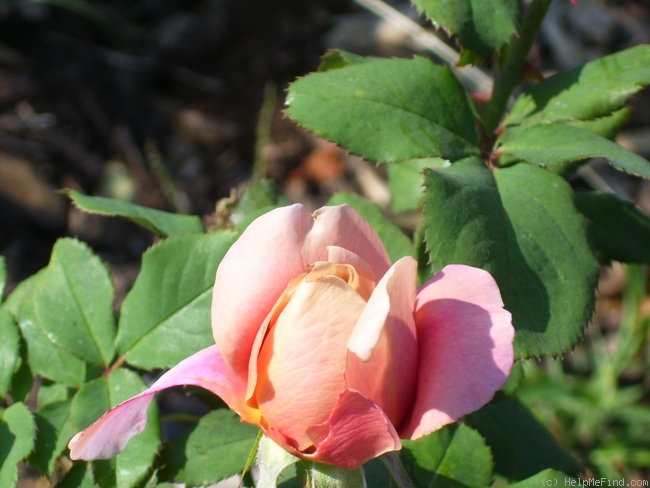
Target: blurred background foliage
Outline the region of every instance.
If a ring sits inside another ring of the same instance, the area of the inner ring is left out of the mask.
[[[334,191],[353,191],[387,208],[391,200],[382,170],[302,131],[281,115],[286,83],[315,69],[327,48],[340,48],[364,55],[409,56],[413,53],[431,55],[429,48],[349,0],[142,0],[138,1],[34,0],[0,1],[0,254],[6,256],[10,288],[47,264],[54,240],[68,234],[86,240],[111,266],[120,301],[136,277],[141,253],[151,244],[150,235],[128,222],[80,213],[56,190],[68,188],[166,210],[203,215],[209,222],[218,222],[222,205],[247,183],[253,174],[270,178],[287,198],[314,206],[324,203]],[[585,476],[650,480],[650,307],[647,266],[603,267],[596,313],[583,341],[563,358],[527,361],[520,368],[519,395],[563,445],[585,464]],[[602,55],[650,41],[650,6],[646,0],[580,0],[577,7],[565,0],[555,0],[545,22],[531,62],[545,74],[575,66]],[[650,186],[611,169],[601,161],[592,161],[571,183],[616,193],[650,215]],[[650,158],[650,94],[647,89],[633,98],[631,118],[618,141],[628,148]],[[404,1],[391,4],[421,26],[424,22]],[[412,214],[391,215],[406,231],[415,229]]]

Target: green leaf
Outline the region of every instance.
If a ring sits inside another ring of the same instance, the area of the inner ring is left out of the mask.
[[[157,419],[157,409],[154,401],[148,411],[148,422],[143,432],[131,439],[123,451],[112,459],[92,462],[95,481],[102,487],[129,488],[138,486],[150,476],[151,467],[160,442],[159,425]],[[62,430],[66,432],[78,432],[85,428],[100,417],[108,409],[144,390],[146,386],[137,374],[124,368],[119,368],[109,375],[84,384],[72,400],[69,417]]]
[[[598,267],[587,241],[584,220],[573,205],[571,188],[561,177],[536,166],[524,163],[490,172],[478,159],[468,159],[438,171],[429,171],[426,180],[424,207],[426,242],[433,268],[435,272],[448,264],[465,264],[485,269],[495,277],[508,310],[513,314],[513,322],[516,329],[515,344],[519,357],[527,357],[548,354],[560,354],[571,348],[581,334],[593,310]]]
[[[515,318],[517,329],[515,343],[524,356],[543,354],[562,354],[575,344],[592,315],[599,270],[588,241],[585,220],[575,209],[572,190],[563,178],[533,165],[519,164],[511,168],[505,168],[494,172],[504,208],[508,218],[514,240],[510,242],[514,266],[506,265],[500,273],[521,273],[516,276],[498,275],[505,287],[505,302]]]
[[[28,355],[27,359],[32,373],[68,386],[79,387],[85,382],[86,372],[86,364],[83,360],[72,354],[65,348],[58,343],[42,328],[34,310],[33,301],[31,295],[20,301],[20,306],[17,316],[19,328],[26,343]],[[41,274],[39,280],[44,277],[48,274]]]
[[[34,447],[35,425],[31,414],[26,406],[21,403],[15,403],[8,408],[0,411],[0,486],[6,487],[17,486],[17,466],[20,461],[27,457]]]
[[[266,436],[262,436],[259,442],[257,454],[257,463],[259,467],[259,478],[255,488],[276,488],[278,480],[282,472],[299,461],[299,458],[292,455]]]
[[[553,76],[524,91],[517,99],[505,122],[508,126],[523,123],[530,124],[542,122],[588,120],[607,116],[620,109],[631,96],[650,83],[650,45],[640,45],[590,62],[580,67]]]
[[[86,212],[107,216],[115,216],[124,217],[149,230],[156,233],[162,237],[178,234],[189,233],[200,233],[205,231],[200,218],[193,215],[185,215],[172,213],[149,208],[119,200],[103,197],[96,197],[85,195],[74,190],[67,189],[63,192],[74,202],[77,207]]]
[[[92,478],[92,475],[89,463],[80,462],[73,464],[72,468],[68,471],[57,485],[57,488],[93,488],[97,487]]]
[[[191,486],[201,486],[211,484],[228,477],[242,472],[248,455],[256,440],[259,429],[253,425],[242,423],[236,414],[226,409],[219,409],[213,411],[201,418],[197,425],[192,431],[177,438],[166,447],[162,454],[161,460],[164,467],[160,475],[162,479],[187,484]]]
[[[9,391],[14,375],[21,363],[20,350],[20,335],[16,324],[12,316],[7,310],[0,308],[0,398],[4,398]]]
[[[67,400],[51,403],[38,410],[34,416],[37,429],[37,440],[34,451],[30,457],[31,464],[44,474],[49,475],[54,471],[56,458],[62,453],[71,437],[76,433],[71,427],[69,422],[71,401]]]
[[[606,261],[614,260],[624,262],[646,263],[650,261],[650,218],[635,207],[632,203],[623,201],[614,195],[597,192],[576,192],[575,197],[576,208],[588,219],[590,225],[588,229],[592,244],[597,250],[602,259]]]
[[[17,316],[18,312],[24,301],[30,297],[33,290],[36,287],[41,276],[46,273],[46,268],[44,268],[17,284],[17,285],[2,306],[6,310],[10,312],[14,317]]]
[[[490,485],[492,477],[492,458],[490,450],[486,445],[484,440],[474,429],[462,424],[453,424],[431,434],[417,441],[403,440],[404,449],[401,454],[405,462],[405,466],[416,486],[432,488],[482,488]],[[471,466],[472,470],[468,470],[467,466]]]
[[[614,140],[616,137],[621,127],[629,120],[630,110],[627,106],[608,115],[594,119],[576,121],[572,122],[572,125],[610,140]]]
[[[441,168],[451,163],[443,159],[439,158],[424,158],[393,163],[387,166],[388,179],[391,196],[391,209],[395,212],[411,210],[418,208],[422,202],[424,186],[424,170],[427,168]]]
[[[361,214],[371,225],[378,234],[386,249],[389,256],[393,262],[405,256],[414,256],[415,252],[413,244],[410,240],[382,211],[378,206],[371,202],[356,194],[347,192],[340,192],[333,195],[330,199],[327,204],[332,205],[347,204],[351,206]]]
[[[492,52],[500,49],[511,37],[516,32],[519,12],[519,3],[515,0],[494,0],[487,2],[483,0],[413,0],[413,3],[435,23],[450,32],[458,38],[463,48],[471,51],[484,58],[489,56]]]
[[[10,390],[12,398],[15,402],[18,401],[28,402],[29,401],[34,382],[34,376],[26,359],[28,357],[26,341],[20,341],[19,354],[21,359],[17,369],[14,374]]]
[[[550,166],[583,160],[595,157],[603,157],[610,161],[614,167],[634,175],[650,178],[650,161],[634,153],[611,141],[579,127],[565,123],[548,123],[508,129],[504,133],[498,142],[498,151],[503,154],[514,156],[517,158],[544,166]]]
[[[62,384],[53,382],[46,380],[41,380],[36,397],[36,404],[40,408],[52,403],[55,403],[69,400],[73,393],[70,388]]]
[[[310,462],[301,462],[299,467],[302,467],[305,473],[307,482],[304,488],[366,488],[367,486],[364,473],[363,468],[352,470],[342,468],[335,466]]]
[[[371,487],[396,488],[396,485],[394,479],[385,465],[383,456],[372,460],[364,464],[363,467],[367,485]],[[399,453],[394,453],[398,456],[399,456]]]
[[[213,343],[210,319],[211,294],[217,267],[236,236],[233,232],[220,231],[212,233],[176,236],[171,236],[150,249],[143,256],[141,272],[123,303],[116,342],[119,353],[125,356],[127,362],[142,369],[168,368],[197,351]]]
[[[352,65],[361,64],[370,61],[380,59],[375,57],[367,57],[361,56],[339,49],[331,49],[322,58],[317,71],[327,71],[333,69],[338,69]]]
[[[311,74],[292,83],[289,88],[286,113],[301,125],[367,159],[382,162],[391,162],[424,157],[442,157],[453,160],[479,153],[473,112],[466,94],[450,70],[423,58],[418,57],[411,59],[382,59]]]
[[[73,355],[89,363],[107,366],[114,356],[115,321],[112,313],[113,287],[107,269],[84,243],[71,239],[60,239],[55,245],[45,274],[41,276],[39,284],[31,293],[33,319],[39,328],[47,335],[48,339]]]
[[[521,480],[531,476],[547,468],[557,469],[576,476],[581,470],[580,464],[560,446],[542,424],[537,421],[525,405],[513,397],[504,397],[489,404],[468,417],[468,423],[484,437],[492,451],[495,463],[495,471],[510,480]]]
[[[584,485],[584,480],[579,480],[559,471],[551,469],[547,469],[536,474],[519,482],[507,485],[503,488],[535,488],[546,487],[551,488],[578,487]]]

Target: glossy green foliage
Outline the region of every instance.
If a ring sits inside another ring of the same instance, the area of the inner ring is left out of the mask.
[[[480,488],[488,486],[492,479],[492,455],[483,438],[474,429],[462,424],[448,426],[417,441],[404,441],[404,450],[401,455],[409,472],[416,486],[446,488]],[[471,465],[471,469],[466,468]]]
[[[470,51],[476,56],[484,58],[503,47],[517,29],[519,9],[519,3],[515,0],[495,0],[487,2],[482,0],[413,0],[414,4],[436,24],[442,27],[456,37],[462,46],[463,50]],[[473,57],[466,53],[466,57]]]
[[[498,474],[511,481],[523,480],[547,468],[552,468],[576,476],[583,468],[553,437],[543,425],[539,423],[525,405],[515,397],[500,398],[468,417],[468,423],[484,437],[494,456],[495,470]]]
[[[5,409],[0,409],[0,486],[16,486],[18,474],[17,470],[19,461],[27,456],[34,447],[35,427],[32,415],[25,404],[20,403],[16,403]]]
[[[210,305],[215,274],[218,264],[234,240],[235,234],[227,230],[204,234],[190,234],[170,237],[148,250],[144,255],[140,274],[124,301],[122,307],[116,343],[119,353],[128,363],[143,369],[169,367],[212,343],[210,315]]]
[[[175,234],[200,232],[204,230],[201,219],[194,215],[182,215],[149,208],[123,201],[109,198],[85,195],[77,191],[68,189],[64,191],[74,203],[78,207],[85,212],[108,216],[117,216],[126,218],[164,237]]]
[[[186,483],[192,486],[201,486],[216,482],[225,478],[242,473],[248,455],[255,443],[259,429],[251,425],[242,423],[234,413],[226,409],[218,409],[202,417],[194,429],[190,432],[182,435],[169,444],[162,453],[162,463],[165,467],[160,474],[160,478],[172,481]],[[214,459],[220,460],[217,464]]]
[[[412,59],[381,59],[310,74],[291,84],[288,95],[286,113],[301,125],[367,159],[385,163],[425,157],[437,156],[454,160],[478,153],[478,137],[473,122],[473,110],[467,96],[450,70],[423,58],[416,57]]]
[[[515,338],[518,354],[523,357],[562,353],[571,348],[584,329],[593,309],[598,267],[589,247],[584,220],[574,209],[571,189],[562,178],[534,165],[526,164],[490,171],[478,159],[467,159],[439,171],[430,171],[427,176],[424,204],[425,220],[425,234],[433,272],[451,263],[467,264],[488,270],[496,279],[507,308],[512,314],[517,333]]]

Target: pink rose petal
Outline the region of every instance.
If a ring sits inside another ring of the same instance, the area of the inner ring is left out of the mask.
[[[390,266],[391,262],[381,241],[374,230],[366,220],[351,207],[346,205],[341,205],[330,207],[323,207],[314,212],[315,223],[313,228],[306,239],[304,249],[304,257],[306,262],[310,263],[327,259],[327,246],[335,246],[343,248],[354,253],[367,263],[372,271],[374,281],[378,282]]]
[[[245,415],[247,408],[243,404],[245,385],[244,381],[233,373],[223,360],[216,346],[211,346],[184,360],[162,376],[146,390],[110,409],[98,420],[83,431],[75,435],[69,444],[71,458],[88,460],[97,459],[108,459],[120,452],[131,438],[142,431],[146,424],[146,411],[154,395],[162,390],[176,386],[189,385],[199,386],[221,397],[234,411]]]
[[[339,398],[326,424],[322,426],[315,427],[311,432],[313,436],[324,437],[317,445],[315,452],[301,455],[301,457],[349,469],[356,469],[360,467],[366,462],[387,452],[401,449],[401,442],[393,426],[381,408],[358,392],[346,390]]]
[[[514,335],[510,313],[503,309],[503,303],[497,286],[490,274],[482,270],[462,265],[452,265],[446,267],[420,289],[416,302],[415,318],[420,349],[420,362],[417,395],[411,418],[400,430],[400,435],[406,438],[417,439],[483,406],[505,382],[513,363],[513,348],[512,343]]]
[[[344,345],[366,302],[339,277],[329,276],[314,282],[303,282],[298,285],[292,297],[267,334],[257,360],[257,383],[254,396],[264,420],[266,426],[280,431],[286,436],[292,438],[296,449],[303,450],[311,446],[311,440],[305,433],[305,426],[322,423],[326,421],[345,385],[344,378],[346,351]]]
[[[347,344],[349,352],[346,373],[346,384],[351,389],[357,390],[376,403],[380,405],[393,423],[398,424],[410,407],[416,383],[418,350],[413,312],[416,294],[417,263],[412,257],[405,257],[395,263],[377,285],[352,332]]]
[[[213,290],[212,313],[213,335],[222,352],[224,358],[239,375],[246,377],[251,348],[255,337],[263,321],[291,279],[305,271],[305,264],[302,258],[302,247],[305,237],[313,225],[313,218],[303,205],[293,205],[273,210],[252,222],[228,251],[218,268]]]

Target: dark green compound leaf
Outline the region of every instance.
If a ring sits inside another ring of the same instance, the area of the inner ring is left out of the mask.
[[[34,447],[35,425],[31,414],[26,406],[22,403],[16,403],[5,409],[0,409],[0,486],[6,487],[17,486],[17,466],[19,462],[27,457]]]
[[[629,98],[643,87],[650,84],[650,45],[640,45],[590,62],[580,67],[553,76],[524,91],[517,99],[505,122],[506,126],[567,121],[586,121],[605,117],[621,109]]]
[[[650,218],[644,214],[631,203],[622,200],[611,194],[596,192],[576,192],[575,197],[576,208],[589,220],[588,232],[592,243],[602,261],[609,261],[613,260],[634,263],[645,263],[650,262]]]
[[[36,326],[45,333],[48,339],[73,355],[91,364],[107,366],[115,354],[114,341],[116,328],[112,310],[113,286],[107,269],[84,243],[72,239],[60,239],[54,246],[50,262],[38,285],[33,291],[31,297],[33,317]]]
[[[508,155],[543,166],[555,166],[596,157],[604,157],[617,169],[646,178],[650,178],[650,161],[634,153],[611,141],[582,128],[571,124],[558,122],[533,125],[506,130],[498,142],[498,151],[503,154]]]
[[[174,481],[180,483],[185,483],[191,486],[204,486],[242,472],[249,453],[256,440],[259,429],[253,425],[242,423],[236,414],[226,409],[219,409],[211,412],[203,417],[191,432],[181,435],[169,444],[163,451],[161,457],[163,468],[160,474],[161,480]]]
[[[20,333],[12,315],[6,310],[0,307],[0,398],[4,398],[9,391],[14,375],[18,369],[22,361],[20,355]]]
[[[582,466],[565,450],[559,445],[543,425],[539,423],[525,405],[513,397],[500,397],[467,418],[468,423],[484,437],[494,456],[495,472],[510,480],[522,480],[548,468],[556,469],[574,476],[580,472]]]
[[[157,419],[157,409],[154,402],[148,409],[148,422],[143,432],[131,439],[123,451],[110,460],[93,461],[92,466],[95,480],[101,488],[126,488],[137,487],[151,476],[151,467],[160,443],[159,425]],[[121,367],[108,375],[85,384],[72,399],[68,418],[61,429],[62,433],[79,432],[96,420],[108,409],[144,390],[146,386],[137,374]]]
[[[123,303],[116,342],[119,353],[130,364],[146,370],[171,367],[183,359],[213,343],[210,318],[210,307],[216,270],[225,253],[235,240],[236,234],[227,230],[204,234],[190,234],[170,237],[148,250],[143,257],[141,272]]]
[[[524,163],[490,172],[478,159],[467,159],[442,170],[427,172],[424,206],[426,242],[434,272],[449,264],[465,264],[485,269],[495,277],[508,310],[513,314],[513,322],[516,329],[515,344],[518,356],[523,357],[563,353],[573,346],[585,327],[593,309],[598,267],[587,241],[584,220],[573,205],[571,189],[561,177],[536,166]]]
[[[340,192],[333,195],[328,202],[328,205],[348,204],[356,210],[368,221],[379,236],[385,247],[389,256],[393,262],[405,256],[412,256],[416,253],[413,244],[410,240],[383,212],[377,205],[356,194],[347,192]]]
[[[424,13],[436,24],[440,26],[458,38],[464,50],[468,50],[483,58],[487,57],[493,52],[498,50],[508,42],[517,29],[517,23],[519,12],[519,3],[515,0],[495,0],[487,2],[483,0],[413,0],[413,2],[420,11]]]
[[[417,487],[428,488],[482,488],[490,485],[492,478],[492,455],[483,438],[474,429],[462,424],[453,424],[431,434],[417,441],[403,440],[403,450],[401,454],[408,472]]]
[[[297,122],[324,138],[333,141],[368,160],[390,162],[427,157],[441,157],[454,160],[479,153],[478,140],[473,112],[466,94],[450,70],[423,58],[418,57],[411,59],[381,59],[310,74],[291,84],[289,88],[286,113]]]
[[[85,195],[74,190],[66,189],[64,191],[77,207],[86,212],[107,216],[117,216],[126,218],[162,237],[178,234],[189,233],[199,233],[204,232],[203,224],[199,216],[172,213],[149,208],[123,201],[104,197],[97,197]]]

